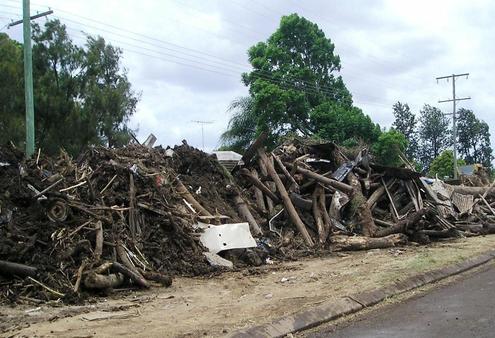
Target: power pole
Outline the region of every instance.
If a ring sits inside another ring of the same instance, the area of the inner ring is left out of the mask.
[[[456,113],[456,102],[458,101],[471,99],[471,97],[456,98],[456,94],[455,81],[457,77],[464,77],[468,78],[469,73],[465,73],[461,74],[454,74],[447,76],[437,77],[436,79],[438,84],[438,80],[447,79],[447,83],[452,78],[452,99],[444,100],[439,100],[438,103],[452,102],[453,104],[452,119],[453,117],[453,145],[454,167],[454,179],[458,179],[457,155],[457,136]],[[444,115],[450,115],[449,113]]]
[[[196,123],[201,125],[202,139],[202,150],[204,151],[205,148],[204,143],[204,125],[209,124],[211,124],[215,121],[209,121],[197,120],[193,120],[190,122]]]
[[[34,153],[35,143],[34,112],[33,78],[32,67],[32,57],[31,34],[30,20],[48,15],[54,12],[52,10],[38,14],[32,17],[30,15],[30,0],[23,0],[23,19],[12,23],[8,25],[8,28],[21,23],[23,24],[23,37],[24,59],[24,71],[25,93],[26,117],[26,156],[29,157]]]

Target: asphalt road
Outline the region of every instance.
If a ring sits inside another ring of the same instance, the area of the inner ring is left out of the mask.
[[[358,321],[349,323],[346,327],[335,328],[331,329],[327,328],[317,329],[317,333],[308,334],[307,337],[425,337],[495,337],[495,265],[491,264],[487,269],[449,285],[410,299],[402,303],[394,304],[376,311]]]

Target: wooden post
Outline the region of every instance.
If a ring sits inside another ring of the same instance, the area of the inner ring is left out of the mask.
[[[306,169],[302,168],[298,166],[296,170],[305,176],[312,178],[321,183],[330,185],[331,186],[339,190],[343,191],[347,193],[352,193],[353,191],[353,187],[344,183],[326,177]],[[284,163],[287,167],[291,168],[295,165],[288,163]]]
[[[177,191],[187,202],[191,204],[198,213],[203,216],[212,216],[212,214],[201,205],[191,194],[180,180],[177,180],[177,185],[176,183]]]
[[[364,236],[373,236],[377,228],[373,220],[372,214],[366,199],[362,192],[361,185],[358,179],[354,173],[348,172],[347,178],[353,189],[353,192],[351,202],[354,204],[358,214],[357,221],[362,225],[363,231]]]
[[[280,194],[286,210],[291,220],[296,226],[303,237],[305,241],[308,246],[314,246],[314,243],[306,228],[306,227],[300,218],[292,203],[285,187],[266,154],[263,149],[258,149],[258,154],[261,160],[265,165],[268,173],[274,182]]]
[[[258,187],[254,186],[253,185],[254,194],[256,202],[259,208],[265,213],[267,211],[264,199],[264,197],[263,193]],[[252,174],[254,178],[258,178],[258,174],[255,168],[251,169],[251,174]]]
[[[234,202],[236,203],[239,213],[249,224],[251,232],[256,236],[257,235],[262,235],[262,233],[261,229],[257,223],[255,219],[251,213],[246,203],[239,194],[235,194],[237,195],[234,195]]]

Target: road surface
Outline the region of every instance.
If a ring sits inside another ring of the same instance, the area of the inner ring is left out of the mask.
[[[390,305],[371,313],[367,317],[357,321],[345,324],[337,329],[323,326],[303,335],[307,337],[424,337],[495,337],[495,264],[490,264],[487,268],[474,275],[469,276],[454,283],[400,303]]]

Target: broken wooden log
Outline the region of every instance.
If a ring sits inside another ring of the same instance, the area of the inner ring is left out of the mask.
[[[267,171],[269,175],[273,180],[281,196],[283,203],[288,214],[291,220],[296,226],[303,237],[305,241],[308,246],[313,246],[314,244],[313,240],[309,234],[306,227],[299,216],[292,203],[286,189],[281,180],[263,149],[258,149],[258,154],[260,158],[264,163],[266,167]]]
[[[377,230],[377,226],[375,225],[371,211],[366,199],[363,195],[361,185],[357,177],[353,172],[348,172],[347,179],[351,186],[353,190],[352,197],[350,202],[352,206],[356,212],[356,220],[362,227],[362,231],[363,235],[367,236],[372,237]]]
[[[245,166],[249,166],[252,159],[257,153],[258,149],[262,147],[263,147],[264,144],[268,136],[268,133],[264,130],[248,148],[244,153],[241,159]]]
[[[274,202],[276,203],[280,203],[280,199],[262,182],[256,177],[252,174],[246,169],[244,168],[240,170],[240,173],[251,181],[251,183],[259,189],[269,198]]]
[[[432,230],[428,229],[417,231],[421,234],[422,234],[426,235],[430,237],[441,238],[462,237],[462,235],[460,231],[454,228],[450,228],[448,229],[436,230]]]
[[[99,261],[101,257],[103,250],[103,228],[101,220],[96,222],[95,231],[95,235],[96,239],[95,242],[94,257],[96,261]]]
[[[8,261],[2,260],[0,260],[0,274],[6,276],[12,276],[25,277],[29,276],[33,277],[36,276],[37,272],[37,268],[23,264],[16,263]]]
[[[253,189],[255,200],[257,204],[259,209],[264,213],[268,212],[267,211],[263,193],[259,188],[254,185],[253,184]],[[251,174],[254,178],[259,179],[258,173],[257,172],[255,168],[251,168]]]
[[[347,193],[351,193],[354,191],[353,190],[352,186],[346,184],[330,178],[323,176],[312,171],[307,169],[302,168],[299,166],[297,166],[296,170],[300,173],[307,177],[312,178],[321,183],[330,185],[331,186]],[[293,164],[287,163],[285,161],[284,165],[290,168],[292,168],[295,166]]]
[[[312,200],[306,199],[304,198],[300,195],[296,193],[292,192],[290,195],[291,200],[296,207],[303,210],[308,211],[312,211],[312,207],[313,205]]]
[[[317,188],[313,191],[312,198],[312,206],[313,216],[317,230],[319,239],[319,241],[322,245],[326,240],[326,232],[324,228],[323,219],[322,213],[320,208],[319,207],[318,198],[319,200],[319,192]]]
[[[113,262],[112,267],[111,269],[127,277],[133,281],[137,285],[145,288],[149,288],[149,284],[146,280],[141,274],[140,272],[135,269],[130,269],[122,264],[121,264],[117,262]]]
[[[482,195],[491,197],[495,197],[495,187],[491,186],[492,187],[472,187],[466,186],[452,185],[446,184],[444,185],[448,186],[452,188],[454,192],[461,194],[468,195],[475,195],[473,196]]]
[[[132,273],[132,277],[128,274],[125,275],[130,278],[140,286],[145,288],[149,288],[149,285],[143,276],[139,272],[133,264],[129,259],[123,246],[119,239],[116,244],[116,249],[117,255],[120,260],[125,267]],[[117,265],[117,269],[119,269],[120,265]],[[112,266],[112,268],[115,264],[115,261]],[[125,274],[122,270],[122,271],[118,271]]]
[[[388,228],[379,229],[379,230],[375,232],[374,237],[382,237],[398,233],[405,233],[409,226],[418,222],[423,216],[428,215],[433,215],[434,211],[429,208],[424,208],[417,212],[412,213],[406,218],[400,221],[393,226]]]
[[[145,271],[141,269],[140,268],[140,273],[148,280],[157,282],[161,284],[163,286],[168,287],[172,285],[172,279],[170,275],[152,271]]]
[[[483,232],[483,228],[484,228],[483,224],[455,224],[455,227],[460,230],[465,231],[469,231],[473,233],[479,233]]]
[[[212,214],[201,205],[193,196],[179,179],[177,179],[176,188],[177,188],[177,192],[189,203],[193,206],[193,207],[200,215],[205,216],[212,216]]]
[[[277,203],[267,194],[266,198],[269,215],[273,215],[274,211],[274,203]],[[258,163],[260,168],[261,174],[264,177],[268,177],[268,173],[265,165],[263,161],[259,158],[258,159]],[[276,191],[275,183],[271,182],[267,182],[267,186],[269,190],[269,192],[273,192]],[[277,200],[279,198],[275,196]]]
[[[87,288],[92,289],[110,289],[118,287],[122,285],[124,281],[124,275],[120,274],[120,273],[104,275],[93,272],[91,272],[85,277],[83,285]]]
[[[362,250],[377,249],[393,247],[400,245],[403,245],[407,243],[407,236],[403,234],[394,234],[384,237],[377,238],[361,236],[342,236],[344,235],[333,236],[331,239],[332,246],[337,250],[346,250],[351,251]]]
[[[320,194],[318,201],[319,207],[323,216],[323,221],[325,233],[324,238],[325,242],[326,241],[331,232],[332,224],[332,220],[329,215],[326,208],[326,196],[323,187],[319,186],[318,185],[319,196]]]
[[[239,213],[249,224],[250,229],[253,235],[256,236],[262,235],[262,231],[257,222],[250,211],[246,203],[243,199],[239,194],[235,194],[234,197],[234,202],[236,205]]]
[[[285,176],[290,183],[289,188],[288,190],[292,192],[293,191],[297,193],[299,192],[299,186],[298,184],[289,172],[285,166],[280,159],[276,155],[272,153],[273,159],[274,157],[275,162],[282,171]]]

